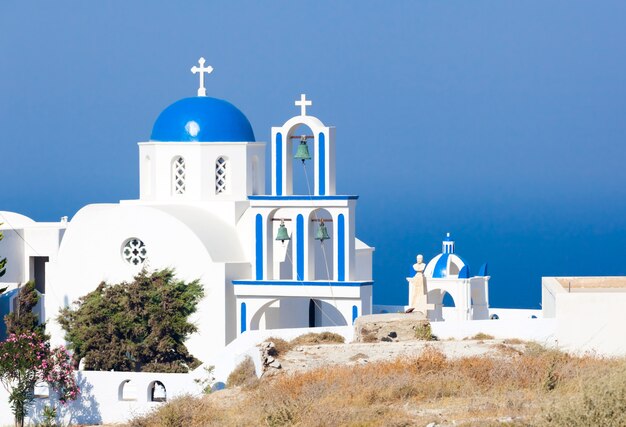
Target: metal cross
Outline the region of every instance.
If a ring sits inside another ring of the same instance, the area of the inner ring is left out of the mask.
[[[190,69],[193,74],[200,73],[200,85],[197,93],[199,97],[200,96],[206,96],[206,89],[204,83],[204,75],[205,73],[209,74],[213,72],[213,67],[211,66],[204,67],[205,59],[202,57],[198,60],[200,67],[194,66]]]
[[[306,107],[308,106],[312,106],[312,101],[308,100],[306,100],[306,96],[305,94],[301,94],[301,96],[300,101],[295,101],[295,106],[300,106],[301,110],[301,114],[302,116],[306,116]]]

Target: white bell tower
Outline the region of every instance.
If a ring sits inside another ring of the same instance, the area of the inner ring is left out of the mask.
[[[295,135],[295,131],[302,125],[306,126],[312,131],[312,135],[304,136],[313,141],[313,165],[314,175],[313,196],[336,195],[335,178],[335,128],[326,126],[316,117],[308,115],[306,110],[308,106],[312,106],[312,101],[306,99],[306,94],[301,94],[300,100],[295,101],[295,105],[300,107],[301,114],[290,119],[280,127],[272,127],[271,137],[272,145],[272,195],[279,196],[293,195],[293,141],[301,141],[301,135]]]

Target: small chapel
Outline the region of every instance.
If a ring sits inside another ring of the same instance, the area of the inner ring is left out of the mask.
[[[416,262],[413,267],[415,274],[407,279],[409,287],[409,301],[408,312],[417,311],[432,321],[451,320],[455,321],[476,320],[484,320],[489,318],[489,304],[488,291],[489,279],[487,263],[482,264],[477,276],[470,276],[470,265],[455,252],[455,242],[448,232],[442,243],[442,252],[437,255],[426,264],[423,261],[423,255],[417,255]],[[444,298],[447,294],[451,300],[454,307],[444,307]]]
[[[230,102],[207,96],[204,77],[214,70],[202,59],[190,70],[200,78],[197,96],[183,98],[166,107],[156,119],[147,139],[138,143],[139,198],[111,204],[93,204],[83,207],[71,219],[42,223],[13,212],[0,212],[0,229],[5,234],[1,254],[10,260],[1,284],[10,288],[0,299],[2,316],[14,309],[18,285],[33,279],[42,297],[39,310],[54,344],[64,343],[64,332],[55,320],[59,310],[95,289],[100,282],[117,283],[130,280],[142,269],[174,268],[178,278],[188,281],[199,279],[206,293],[192,319],[199,329],[186,343],[190,351],[203,361],[248,330],[351,325],[356,317],[372,312],[372,257],[374,249],[356,238],[356,211],[358,196],[336,194],[335,129],[309,113],[312,103],[303,93],[295,103],[299,114],[271,129],[270,158],[266,160],[266,143],[256,140],[254,130],[243,112]],[[306,176],[306,191],[300,191],[294,184],[295,173]],[[266,167],[270,168],[270,192],[266,192]]]

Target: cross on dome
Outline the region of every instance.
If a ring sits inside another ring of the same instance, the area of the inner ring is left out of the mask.
[[[199,62],[200,67],[194,66],[191,68],[191,72],[194,74],[200,73],[200,77],[199,88],[197,94],[199,96],[206,96],[206,89],[204,85],[204,73],[209,74],[213,72],[213,67],[211,66],[204,67],[205,62],[205,58],[201,57],[198,62]]]
[[[310,100],[306,100],[306,95],[301,93],[301,97],[299,101],[295,101],[295,106],[300,106],[301,110],[301,114],[302,116],[306,116],[306,107],[308,106],[312,106],[312,101]]]

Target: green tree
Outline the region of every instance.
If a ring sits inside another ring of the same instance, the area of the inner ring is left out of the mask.
[[[0,258],[0,277],[4,276],[6,272],[6,267],[7,259],[5,258]],[[3,287],[5,288],[0,288],[0,294],[2,294],[5,290],[6,292],[7,287]],[[3,240],[4,236],[1,230],[0,232],[0,241]],[[4,224],[0,223],[0,226]]]
[[[196,311],[197,304],[203,296],[203,290],[198,280],[188,283],[175,279],[173,270],[166,269],[151,273],[144,271],[135,276],[132,282],[110,285],[103,282],[92,292],[80,298],[75,305],[61,310],[58,320],[66,333],[65,337],[74,353],[75,364],[84,359],[85,369],[94,370],[173,372],[187,372],[201,363],[189,353],[184,343],[190,334],[198,330],[187,318]]]
[[[32,311],[40,299],[34,281],[29,281],[19,289],[17,309],[5,316],[4,320],[6,325],[7,334],[24,334],[34,332],[38,334],[45,339],[49,339],[45,334],[45,324],[39,323],[39,316]]]

